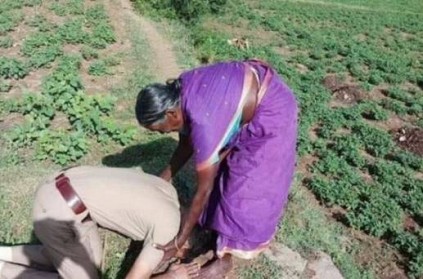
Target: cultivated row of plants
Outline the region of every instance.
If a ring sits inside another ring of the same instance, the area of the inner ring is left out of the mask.
[[[85,92],[80,74],[82,60],[92,61],[88,68],[88,74],[95,76],[111,74],[110,67],[121,63],[116,56],[101,57],[99,50],[104,49],[117,40],[103,6],[98,4],[87,6],[83,0],[52,1],[47,3],[33,0],[15,1],[6,0],[0,4],[1,13],[7,13],[10,17],[2,18],[5,22],[0,21],[0,30],[6,30],[0,40],[0,48],[13,48],[13,41],[10,35],[19,24],[25,24],[33,30],[24,40],[20,47],[20,57],[0,56],[0,90],[6,92],[11,89],[11,81],[25,78],[30,72],[39,68],[47,68],[51,69],[49,74],[43,78],[41,92],[27,92],[20,100],[0,99],[0,109],[6,113],[19,113],[25,116],[25,123],[5,133],[5,137],[12,148],[30,148],[35,150],[35,158],[39,160],[49,159],[58,164],[65,165],[75,161],[87,154],[93,142],[106,143],[112,141],[122,145],[128,144],[134,138],[134,129],[120,126],[113,118],[115,99],[108,95],[93,95]],[[21,17],[17,18],[14,14],[21,14],[21,9],[29,5],[40,7],[44,5],[53,13],[63,18],[63,23],[59,24],[48,21],[45,16],[38,14],[25,20]],[[64,45],[76,45],[80,51],[74,54],[64,53]],[[11,28],[1,28],[2,24]]]

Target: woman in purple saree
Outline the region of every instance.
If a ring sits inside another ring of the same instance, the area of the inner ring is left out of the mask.
[[[216,253],[218,258],[214,263],[202,270],[202,278],[217,278],[227,271],[231,264],[231,255],[246,259],[253,258],[266,248],[276,232],[278,222],[282,216],[284,207],[293,178],[296,158],[297,120],[297,104],[292,92],[270,66],[263,62],[255,60],[223,62],[194,69],[183,73],[178,79],[166,84],[152,84],[141,90],[137,98],[136,115],[140,124],[150,130],[163,132],[180,131],[180,140],[168,167],[162,172],[161,177],[169,181],[193,154],[195,158],[197,177],[197,190],[188,213],[184,216],[179,234],[172,242],[162,248],[165,252],[165,257],[171,257],[186,241],[196,223],[217,233],[217,244]]]

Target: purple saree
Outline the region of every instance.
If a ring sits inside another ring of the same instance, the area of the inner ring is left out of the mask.
[[[212,194],[200,220],[201,225],[218,233],[217,250],[219,256],[229,253],[242,258],[251,258],[257,255],[270,241],[274,235],[286,201],[294,173],[296,157],[297,117],[297,107],[294,95],[273,70],[262,62],[254,61],[244,62],[224,62],[195,69],[182,74],[182,108],[193,145],[197,170],[219,162],[219,152],[229,147],[230,153],[220,163]],[[248,93],[248,79],[253,77],[253,71],[260,82],[259,101],[253,119],[247,124],[241,127],[242,109]]]

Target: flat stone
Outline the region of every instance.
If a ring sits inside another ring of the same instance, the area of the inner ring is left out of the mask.
[[[281,279],[300,279],[306,267],[307,261],[303,258],[302,258],[300,254],[294,251],[282,244],[278,243],[274,243],[269,248],[264,251],[264,255],[273,262],[281,268],[282,275]]]
[[[344,278],[341,273],[338,269],[334,264],[330,256],[322,252],[317,252],[314,259],[309,261],[307,265],[306,270],[302,278],[305,279],[342,279]]]

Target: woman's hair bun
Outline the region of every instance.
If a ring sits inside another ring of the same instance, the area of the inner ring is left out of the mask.
[[[166,85],[170,90],[179,95],[181,88],[181,81],[178,77],[177,79],[169,79],[166,81]]]

